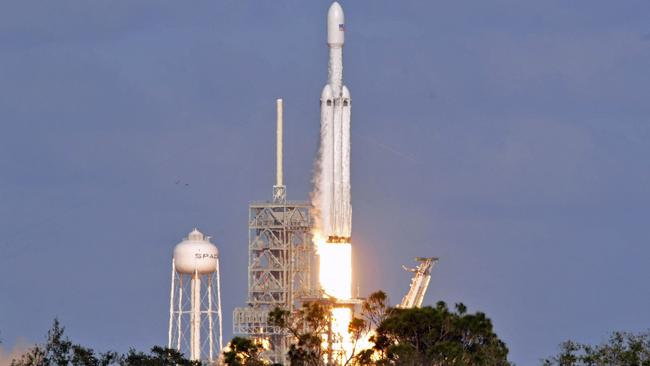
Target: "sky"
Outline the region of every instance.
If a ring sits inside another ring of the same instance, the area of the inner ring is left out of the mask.
[[[382,288],[396,304],[407,291],[410,277],[400,266],[413,264],[415,256],[439,256],[425,302],[464,302],[471,311],[484,311],[493,321],[496,333],[510,346],[510,359],[519,365],[536,365],[566,339],[600,343],[614,330],[643,331],[650,328],[650,228],[650,102],[650,30],[648,1],[555,0],[429,1],[342,0],[347,20],[343,78],[352,95],[352,193],[355,284],[363,296]],[[247,206],[249,201],[270,199],[274,182],[275,98],[285,99],[285,177],[289,199],[305,200],[309,195],[319,130],[319,96],[327,76],[326,14],[330,1],[71,1],[42,2],[5,0],[0,3],[0,335],[5,348],[42,341],[54,318],[58,316],[72,340],[102,350],[146,349],[155,344],[166,344],[172,248],[195,226],[212,237],[221,252],[226,339],[231,337],[233,308],[245,303],[247,274]]]

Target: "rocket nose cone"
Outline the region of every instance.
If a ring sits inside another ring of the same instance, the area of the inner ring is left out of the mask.
[[[334,19],[338,21],[343,21],[344,19],[343,10],[341,6],[337,1],[333,2],[329,9],[328,14],[328,19]]]
[[[328,39],[328,44],[333,45],[343,45],[344,41],[344,32],[345,28],[344,15],[343,10],[339,3],[335,1],[330,7],[328,13],[327,21]]]

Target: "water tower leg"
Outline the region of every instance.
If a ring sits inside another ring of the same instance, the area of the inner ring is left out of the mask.
[[[172,263],[171,285],[170,296],[170,311],[169,320],[168,339],[168,343],[167,348],[171,348],[172,340],[173,323],[174,309],[174,293],[175,287],[174,289],[175,283],[175,263],[173,258]]]
[[[179,290],[177,312],[177,351],[181,351],[181,345],[182,325],[182,316],[183,310],[182,311],[183,288],[183,277],[182,274],[179,278]]]
[[[191,360],[200,360],[200,337],[201,317],[200,313],[201,307],[201,300],[200,296],[201,292],[201,280],[197,272],[192,276],[191,283],[191,331]]]
[[[219,259],[217,259],[216,266],[217,291],[217,313],[219,325],[219,353],[223,352],[223,342],[222,317],[221,294],[220,282],[220,278]]]
[[[208,287],[208,309],[207,314],[208,318],[209,336],[209,361],[213,363],[213,357],[214,353],[213,346],[214,341],[213,336],[213,319],[212,296],[213,298],[212,291],[212,285],[214,274],[209,274]]]

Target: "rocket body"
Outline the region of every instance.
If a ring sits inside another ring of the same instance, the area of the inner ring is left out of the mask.
[[[329,52],[328,73],[328,80],[321,94],[321,117],[320,176],[318,183],[319,199],[317,203],[319,207],[322,233],[328,243],[350,243],[351,230],[350,173],[350,119],[351,102],[349,90],[343,83],[343,74],[342,55],[345,27],[343,10],[338,3],[334,2],[328,11],[327,28]]]

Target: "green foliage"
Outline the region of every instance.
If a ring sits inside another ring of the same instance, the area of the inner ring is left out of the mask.
[[[174,350],[160,347],[154,347],[149,355],[132,350],[125,356],[120,355],[115,352],[97,353],[92,349],[71,342],[64,334],[64,329],[56,318],[52,327],[48,332],[47,342],[43,345],[36,345],[19,358],[12,361],[12,366],[107,366],[111,365],[130,366],[199,366],[201,362],[191,361],[184,358],[182,354]]]
[[[445,303],[441,302],[435,307],[407,309],[393,309],[388,306],[388,296],[379,290],[371,295],[362,303],[360,317],[353,318],[349,325],[348,330],[354,343],[352,355],[345,361],[344,365],[457,366],[511,366],[507,360],[508,350],[506,346],[494,333],[491,321],[484,313],[468,314],[466,306],[458,303],[454,311],[450,311]],[[291,347],[288,356],[292,366],[323,366],[324,354],[321,335],[326,334],[331,317],[331,306],[317,303],[310,303],[294,314],[282,309],[277,308],[269,314],[270,323],[286,330],[294,336],[296,341]],[[369,333],[374,328],[376,333],[370,340],[375,343],[373,349],[365,350],[357,350],[357,342]]]
[[[251,340],[247,338],[239,337],[234,337],[229,344],[229,350],[224,353],[224,361],[226,365],[235,366],[260,366],[266,364],[260,359],[260,354],[262,347]]]
[[[295,342],[291,345],[287,355],[291,366],[318,366],[323,365],[323,357],[322,340],[321,335],[325,333],[331,321],[331,306],[315,302],[303,304],[303,308],[293,314],[286,310],[279,308],[275,309],[269,313],[269,323],[273,325],[281,328],[288,332],[295,338]]]
[[[154,346],[151,350],[150,354],[136,351],[132,348],[124,358],[120,361],[120,366],[176,366],[174,365],[183,366],[200,366],[202,362],[196,361],[191,361],[185,358],[181,353],[176,350],[157,346]]]
[[[428,307],[408,309],[389,309],[386,317],[376,329],[376,335],[371,339],[375,344],[374,349],[380,358],[373,364],[388,365],[434,365],[457,366],[507,366],[511,364],[507,361],[508,350],[505,344],[494,333],[491,321],[484,313],[467,314],[467,308],[462,304],[456,304],[456,311],[450,311],[444,302],[440,302],[434,307]]]
[[[353,317],[348,328],[353,344],[352,353],[344,364],[361,365],[371,365],[375,364],[374,359],[374,350],[358,350],[357,347],[359,341],[368,335],[374,329],[386,318],[389,309],[388,304],[388,297],[386,293],[382,291],[378,291],[369,295],[362,304],[361,309],[361,318]]]
[[[603,344],[594,346],[570,341],[565,342],[560,345],[560,351],[558,355],[543,360],[542,365],[547,366],[650,366],[650,333],[635,334],[623,332],[614,332],[607,342]]]
[[[24,354],[18,359],[12,361],[12,366],[100,366],[117,365],[120,360],[120,356],[114,352],[109,352],[100,354],[96,354],[93,350],[73,343],[64,335],[64,329],[56,318],[50,331],[49,329],[47,343],[43,346],[37,345]]]
[[[367,324],[369,326],[375,328],[386,318],[388,309],[389,309],[388,302],[388,297],[386,293],[382,291],[376,291],[368,296],[362,305],[362,316]]]

